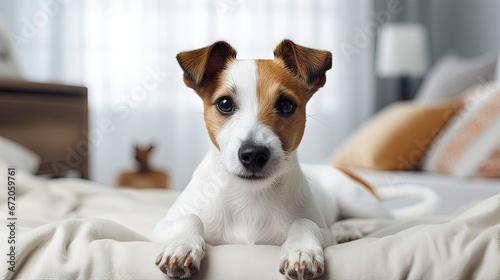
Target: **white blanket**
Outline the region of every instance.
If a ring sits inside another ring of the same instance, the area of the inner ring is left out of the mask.
[[[156,222],[162,218],[179,192],[173,191],[140,191],[113,189],[83,180],[43,180],[18,172],[17,214],[18,218],[16,240],[17,255],[15,272],[8,271],[6,238],[9,233],[6,226],[0,227],[1,241],[0,275],[8,279],[164,279],[168,278],[153,264],[162,246],[150,242],[150,235]],[[449,218],[431,218],[401,221],[374,220],[362,221],[371,225],[377,230],[369,236],[353,242],[329,247],[325,249],[326,264],[323,279],[500,279],[500,194],[476,205],[458,216]],[[200,270],[192,279],[284,279],[278,271],[280,246],[264,246],[227,245],[208,248]],[[6,193],[5,188],[0,197],[1,217],[6,218]],[[0,164],[0,179],[6,183],[6,167]]]

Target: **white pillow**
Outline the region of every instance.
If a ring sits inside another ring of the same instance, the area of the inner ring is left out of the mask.
[[[424,170],[441,172],[461,176],[482,176],[482,170],[491,158],[496,155],[500,147],[500,86],[491,83],[477,87],[473,94],[466,97],[464,106],[460,112],[456,114],[446,127],[442,130],[436,139],[432,144],[424,160],[423,165]],[[488,174],[500,174],[497,170],[489,170]]]
[[[29,149],[9,139],[0,136],[0,159],[10,166],[25,170],[35,174],[38,170],[41,161],[41,157],[37,154]]]
[[[473,58],[466,58],[460,57],[453,53],[448,52],[436,62],[426,75],[422,84],[421,88],[416,95],[415,100],[422,102],[428,103],[440,100],[448,100],[456,98],[466,89],[476,84],[490,80],[493,76],[495,70],[498,54],[487,53]]]

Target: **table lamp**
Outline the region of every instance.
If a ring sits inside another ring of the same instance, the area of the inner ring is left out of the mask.
[[[419,78],[423,76],[429,66],[428,35],[426,29],[422,24],[416,23],[389,23],[381,26],[379,30],[376,57],[377,61],[376,66],[376,70],[379,77],[384,78],[400,78],[400,99],[405,100],[411,99],[411,95],[409,85],[409,78]]]

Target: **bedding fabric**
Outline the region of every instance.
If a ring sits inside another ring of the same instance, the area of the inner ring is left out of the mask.
[[[165,213],[179,193],[167,190],[139,191],[112,189],[82,180],[42,180],[20,171],[17,177],[18,187],[17,202],[18,208],[17,255],[16,272],[8,271],[4,252],[0,264],[1,275],[8,279],[164,279],[168,278],[153,264],[161,249],[161,245],[150,242],[150,235],[154,225]],[[352,242],[325,248],[326,265],[323,279],[500,279],[500,195],[496,195],[453,217],[390,221],[386,220],[358,220],[376,229],[369,237]],[[227,245],[208,248],[200,271],[191,279],[283,279],[278,270],[280,247],[276,246]],[[4,225],[0,230],[2,243],[6,241],[7,229]],[[2,193],[0,207],[5,210],[6,196]],[[5,178],[6,166],[0,165],[0,177]],[[3,218],[7,215],[2,211]]]

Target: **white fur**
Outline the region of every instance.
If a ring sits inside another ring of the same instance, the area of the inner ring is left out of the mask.
[[[341,240],[358,237],[357,232],[345,231],[341,237],[334,235],[330,229],[334,222],[341,218],[360,217],[366,218],[377,217],[389,217],[390,215],[366,189],[339,171],[327,166],[300,166],[295,152],[287,153],[282,150],[280,140],[270,127],[259,123],[258,118],[259,105],[256,96],[256,66],[254,61],[238,61],[228,66],[223,74],[228,85],[236,91],[236,101],[237,110],[216,137],[220,151],[214,145],[195,171],[192,180],[171,208],[164,219],[156,227],[153,234],[155,241],[166,245],[165,249],[159,259],[159,266],[162,270],[171,272],[165,264],[167,257],[185,260],[190,253],[193,260],[194,269],[198,269],[203,255],[198,248],[204,247],[203,240],[211,245],[230,244],[269,244],[282,246],[281,263],[281,272],[289,278],[314,278],[320,275],[324,270],[323,248],[336,243],[336,239]],[[268,178],[255,181],[246,180],[235,176],[245,171],[238,159],[238,150],[242,142],[250,140],[267,147],[271,150],[271,156],[265,168]],[[299,272],[295,271],[295,264],[299,264]],[[185,273],[180,277],[189,277],[191,273]]]

